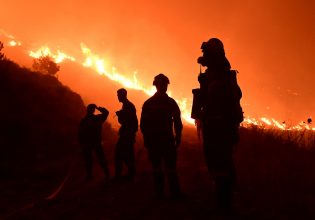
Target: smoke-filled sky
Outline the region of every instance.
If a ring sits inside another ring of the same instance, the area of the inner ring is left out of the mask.
[[[314,68],[315,58],[315,0],[248,0],[230,1],[196,0],[192,1],[178,0],[153,0],[149,1],[139,0],[92,0],[88,1],[78,0],[25,0],[0,0],[0,28],[12,34],[35,49],[42,45],[59,48],[68,53],[80,52],[80,43],[83,42],[94,51],[106,58],[111,65],[117,67],[121,73],[129,74],[136,70],[138,74],[138,79],[145,84],[150,85],[154,76],[161,72],[169,76],[171,83],[170,88],[176,97],[191,97],[191,89],[198,86],[197,77],[199,70],[199,66],[196,61],[197,57],[201,55],[200,44],[212,37],[219,37],[224,43],[227,57],[230,61],[233,69],[237,69],[240,73],[238,79],[243,92],[242,102],[246,115],[274,117],[280,120],[302,120],[315,115],[315,109],[313,84],[315,80]]]

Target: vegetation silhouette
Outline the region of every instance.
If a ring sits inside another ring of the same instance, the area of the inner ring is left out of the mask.
[[[43,55],[38,58],[34,59],[33,62],[32,66],[33,70],[41,73],[50,75],[55,76],[56,76],[57,72],[60,70],[60,66],[55,63],[50,56],[46,55],[47,56]]]

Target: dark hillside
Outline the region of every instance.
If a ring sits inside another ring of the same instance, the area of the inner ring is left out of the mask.
[[[31,71],[18,65],[10,60],[5,59],[0,61],[0,100],[1,104],[0,113],[0,195],[0,213],[5,210],[9,210],[29,200],[29,197],[34,198],[45,195],[57,186],[65,175],[72,160],[79,155],[79,147],[77,143],[77,131],[79,122],[85,113],[85,107],[83,101],[79,95],[60,83],[55,77]],[[111,136],[111,126],[105,122],[104,131],[108,136]]]
[[[0,64],[0,98],[1,102],[0,115],[1,126],[0,129],[1,153],[0,168],[3,173],[9,172],[10,174],[33,168],[33,165],[38,165],[39,162],[66,155],[73,151],[76,132],[78,123],[84,112],[84,105],[79,95],[73,92],[68,88],[64,86],[54,77],[37,73],[21,67],[9,60],[3,60]]]

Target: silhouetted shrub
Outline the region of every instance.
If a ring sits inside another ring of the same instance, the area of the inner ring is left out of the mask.
[[[60,70],[60,66],[55,63],[50,56],[44,56],[44,55],[38,58],[33,60],[33,64],[32,67],[34,71],[40,72],[44,74],[52,75],[52,76],[56,75],[56,73]]]

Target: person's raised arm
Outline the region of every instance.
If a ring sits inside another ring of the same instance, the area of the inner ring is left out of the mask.
[[[101,121],[102,119],[102,123],[103,121],[104,123],[107,118],[109,114],[109,112],[106,108],[102,107],[97,107],[96,109],[100,111],[102,113],[98,115],[97,115],[100,119]]]

